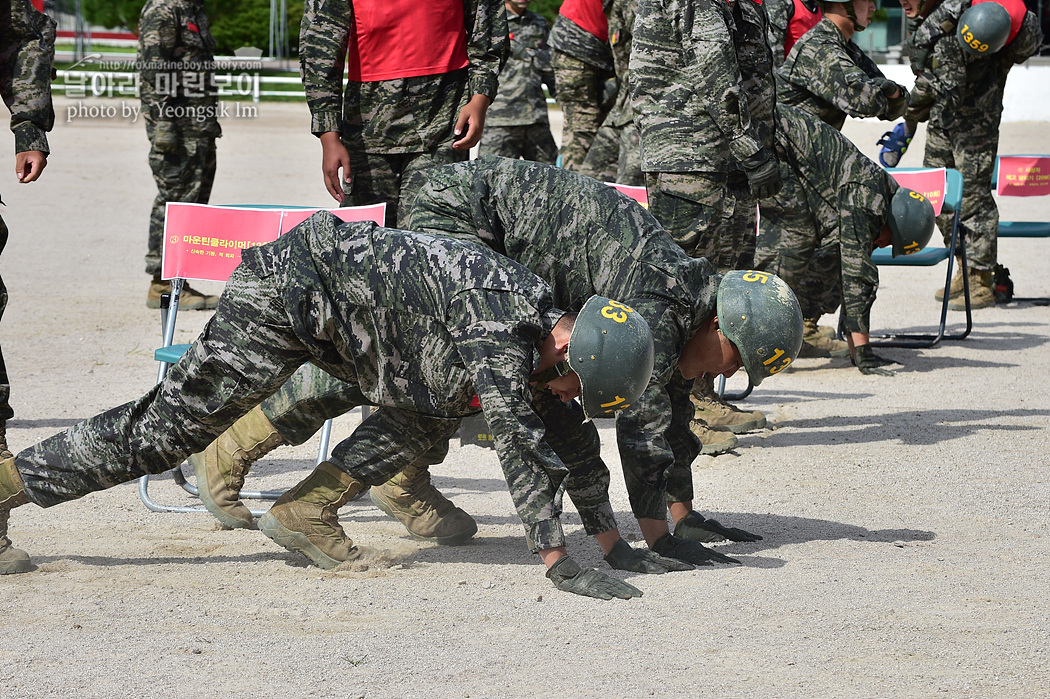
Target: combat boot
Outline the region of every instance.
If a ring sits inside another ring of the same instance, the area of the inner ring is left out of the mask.
[[[691,400],[694,407],[694,420],[701,420],[707,427],[726,428],[735,434],[739,434],[765,427],[767,419],[761,411],[744,412],[726,402],[713,391],[713,377],[705,376],[696,380],[691,396]]]
[[[992,270],[982,271],[971,270],[969,283],[970,299],[970,305],[972,309],[994,307],[996,303],[993,281],[993,274]],[[965,297],[961,294],[949,300],[948,308],[952,310],[965,310]]]
[[[13,458],[13,455],[8,446],[6,436],[6,421],[0,421],[0,461],[7,459]]]
[[[949,300],[956,298],[964,292],[964,286],[962,269],[960,261],[956,259],[956,272],[949,286]],[[942,283],[937,289],[934,294],[937,301],[943,301],[944,293],[944,288]]]
[[[803,342],[798,356],[802,358],[812,358],[845,357],[849,355],[848,344],[834,337],[835,333],[831,328],[823,328],[818,326],[816,317],[809,319],[804,319],[803,326]]]
[[[8,537],[8,522],[11,509],[29,503],[24,491],[22,480],[15,467],[13,457],[9,457],[0,462],[0,575],[15,574],[28,572],[32,565],[30,557],[25,551],[15,548]]]
[[[179,310],[211,310],[217,307],[219,296],[215,295],[207,295],[192,288],[188,284],[184,284],[180,297]],[[161,302],[161,294],[171,294],[171,282],[154,278],[150,285],[146,304],[149,309],[159,309]]]
[[[204,451],[190,456],[188,460],[194,469],[200,498],[206,509],[225,526],[232,528],[253,528],[253,515],[238,497],[244,483],[245,477],[253,464],[275,448],[286,443],[267,418],[258,405],[233,425],[208,446]]]
[[[442,495],[432,484],[428,467],[424,465],[412,465],[382,485],[372,487],[369,494],[373,503],[387,514],[399,520],[407,529],[414,539],[428,541],[443,545],[457,545],[467,542],[477,531],[477,525],[473,518]]]
[[[690,424],[690,431],[700,440],[702,445],[701,454],[712,456],[728,452],[738,445],[738,438],[728,428],[713,428],[702,421],[694,419]]]
[[[279,545],[291,551],[302,553],[316,565],[324,569],[332,569],[345,562],[358,558],[361,554],[338,523],[338,508],[362,492],[367,486],[336,467],[332,463],[325,461],[318,465],[308,477],[281,496],[259,521],[259,528],[262,533]]]

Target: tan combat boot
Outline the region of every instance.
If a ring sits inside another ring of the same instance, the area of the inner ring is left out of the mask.
[[[690,431],[700,440],[702,445],[701,454],[713,456],[727,452],[735,448],[739,444],[736,436],[726,428],[713,429],[701,420],[693,419],[690,424]]]
[[[736,435],[765,427],[767,419],[761,411],[744,412],[722,400],[715,392],[713,386],[714,377],[705,376],[696,380],[691,396],[691,400],[694,406],[694,420],[702,421],[707,427],[718,428],[726,428]]]
[[[798,356],[802,358],[813,358],[844,357],[849,356],[848,344],[835,338],[835,331],[830,328],[818,326],[817,318],[804,319],[803,343]]]
[[[962,270],[960,261],[956,259],[956,272],[950,283],[949,292],[949,299],[953,299],[963,293],[964,287]],[[943,301],[944,293],[944,288],[942,284],[935,292],[935,299],[938,301]]]
[[[477,531],[477,525],[473,518],[442,495],[432,484],[428,467],[424,465],[412,465],[382,485],[372,487],[369,495],[374,504],[386,513],[403,523],[413,538],[443,545],[457,545],[467,542]]]
[[[7,535],[10,510],[21,505],[27,504],[28,500],[24,492],[22,480],[15,467],[13,457],[9,457],[0,462],[0,575],[15,574],[28,572],[32,566],[31,559],[25,551],[13,547]]]
[[[217,307],[219,296],[213,295],[207,295],[191,288],[188,284],[184,284],[180,297],[179,310],[211,310]],[[155,279],[151,282],[147,297],[147,307],[151,309],[160,309],[161,294],[171,294],[171,282],[158,279]]]
[[[970,270],[969,290],[970,294],[971,308],[976,309],[990,307],[994,307],[996,304],[993,281],[993,274],[991,270],[983,271]],[[949,300],[948,308],[952,310],[965,310],[965,297],[961,294]]]
[[[194,469],[200,498],[206,509],[225,526],[232,528],[253,528],[253,515],[238,497],[252,464],[277,447],[286,443],[267,418],[258,405],[233,425],[202,452],[190,456],[188,460]]]
[[[301,553],[322,569],[332,569],[345,562],[358,558],[361,554],[338,523],[338,508],[368,487],[342,471],[326,460],[318,465],[309,476],[278,499],[272,507],[259,521],[259,528],[267,537],[288,550]]]

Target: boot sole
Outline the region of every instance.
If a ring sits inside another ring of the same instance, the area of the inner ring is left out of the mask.
[[[19,574],[30,572],[32,569],[32,563],[29,556],[27,554],[24,558],[20,557],[10,560],[0,561],[0,575]]]
[[[722,424],[712,423],[699,414],[695,414],[694,419],[700,420],[706,423],[710,428],[720,428],[728,430],[735,435],[765,428],[767,422],[766,418],[758,418],[735,424]]]
[[[203,455],[199,453],[191,456],[187,459],[194,469],[198,491],[198,496],[207,511],[224,526],[234,529],[255,529],[254,517],[247,521],[231,514],[219,506],[212,497],[207,486],[206,464]]]
[[[306,557],[315,565],[326,570],[334,569],[345,561],[340,561],[333,558],[324,553],[303,534],[284,527],[271,513],[268,512],[259,519],[259,528],[262,533],[280,546],[290,551],[302,554]]]
[[[452,535],[441,537],[429,537],[420,535],[411,531],[406,523],[398,517],[395,510],[384,500],[378,496],[370,488],[369,493],[369,497],[373,504],[389,516],[400,522],[405,526],[408,533],[414,540],[424,541],[448,546],[461,545],[470,540],[478,531],[476,522],[472,522],[472,527],[468,530]]]

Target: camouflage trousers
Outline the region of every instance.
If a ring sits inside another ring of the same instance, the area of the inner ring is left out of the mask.
[[[205,204],[209,201],[216,170],[216,146],[214,137],[181,135],[179,152],[166,153],[156,149],[153,124],[146,122],[146,128],[151,144],[149,162],[158,190],[151,212],[145,266],[146,273],[155,276],[160,273],[161,267],[165,206],[167,202],[188,202]]]
[[[613,72],[600,69],[559,51],[553,51],[552,66],[555,75],[556,97],[563,114],[563,130],[560,150],[563,168],[572,171],[578,171],[583,163],[597,131],[608,113],[611,106],[606,104],[605,82],[614,76]]]
[[[755,256],[755,268],[777,274],[789,285],[798,298],[804,318],[816,318],[835,311],[842,302],[841,265],[840,245],[833,237],[822,241],[813,223],[813,216],[797,178],[792,175],[782,178],[782,188],[777,196],[761,201],[761,219]],[[782,168],[782,174],[792,174],[790,170]]]
[[[999,133],[999,119],[991,123],[987,117],[964,114],[956,116],[950,127],[933,118],[928,122],[924,163],[925,167],[943,167],[957,169],[962,175],[965,184],[960,215],[960,234],[964,237],[968,262],[972,270],[991,271],[997,262],[997,239],[999,216],[991,185],[998,147]],[[949,245],[952,229],[952,215],[942,214],[938,219],[945,245]]]
[[[610,472],[600,456],[600,440],[593,422],[585,422],[582,408],[575,402],[564,404],[548,391],[534,392],[533,407],[543,420],[546,429],[545,440],[562,461],[565,469],[547,473],[555,489],[563,483],[579,513],[588,534],[600,533],[617,527],[608,498]],[[301,444],[311,437],[329,419],[342,415],[361,404],[358,388],[331,375],[309,363],[295,373],[279,390],[261,403],[261,409],[284,440],[291,444]],[[392,476],[410,464],[433,465],[443,462],[448,450],[448,442],[458,425],[459,420],[450,420],[452,428],[433,431],[429,451],[407,461],[408,452],[403,452],[387,466]],[[372,413],[366,421],[375,424],[377,431],[385,423],[389,441],[403,441],[401,420],[391,420],[387,414],[393,412],[384,407]],[[348,453],[344,442],[335,447],[329,460],[348,473],[356,460],[366,456],[356,450]],[[513,474],[505,474],[509,484],[514,481]],[[560,502],[555,508],[560,515]]]
[[[14,415],[13,410],[10,405],[10,385],[5,360],[0,349],[0,426]],[[8,292],[1,276],[0,278],[0,321],[8,303]],[[8,239],[8,227],[0,216],[0,254],[2,254]]]
[[[519,158],[555,166],[559,150],[547,122],[529,125],[497,126],[485,126],[479,146],[479,156],[494,155],[514,159]]]
[[[691,257],[705,257],[714,263],[719,272],[747,268],[753,265],[756,240],[757,212],[755,201],[736,187],[739,198],[727,187],[725,176],[720,173],[645,173],[650,212]]]
[[[609,124],[607,119],[597,132],[579,172],[583,175],[605,182],[614,182],[627,185],[642,186],[646,183],[641,168],[639,132],[635,124],[630,122],[620,127]]]
[[[341,206],[360,206],[381,203],[387,203],[384,226],[394,228],[403,227],[409,213],[408,208],[425,180],[421,172],[429,168],[468,160],[468,151],[457,151],[446,145],[428,152],[401,154],[381,154],[349,149],[352,178],[350,183],[343,183],[344,197]]]
[[[92,417],[19,453],[15,458],[29,500],[45,508],[149,474],[161,473],[175,467],[190,454],[202,450],[244,414],[280,388],[302,363],[323,355],[326,347],[309,345],[294,332],[284,300],[284,286],[279,274],[260,277],[243,265],[232,274],[215,313],[199,337],[159,384],[141,398]],[[455,421],[392,409],[382,430],[356,429],[343,453],[363,454],[363,460],[348,459],[351,475],[370,485],[385,482],[397,472],[384,470],[399,457],[414,459],[429,449],[434,440],[454,430]],[[400,418],[399,431],[390,432],[389,423]]]

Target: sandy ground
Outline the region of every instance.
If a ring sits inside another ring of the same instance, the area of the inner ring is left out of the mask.
[[[763,385],[745,404],[768,413],[772,428],[742,437],[737,452],[694,464],[698,507],[706,514],[765,535],[760,543],[722,545],[744,565],[651,577],[615,572],[645,591],[638,600],[602,602],[558,592],[526,548],[493,451],[455,446],[434,480],[481,524],[473,545],[448,549],[417,543],[364,498],[343,508],[343,525],[357,542],[378,552],[369,570],[318,571],[254,531],[224,531],[205,514],[156,514],[145,510],[132,483],[46,511],[29,505],[13,512],[10,534],[38,565],[31,574],[0,578],[0,697],[294,696],[347,697],[703,696],[717,697],[1036,697],[1050,692],[1047,573],[1050,556],[1046,447],[1049,307],[1016,304],[975,312],[972,337],[928,350],[884,350],[904,365],[894,378],[865,377],[841,360],[799,360],[794,370]],[[155,381],[159,317],[143,305],[148,280],[141,270],[152,185],[143,126],[118,117],[65,119],[70,101],[60,100],[51,162],[40,183],[18,186],[9,165],[0,181],[12,237],[2,267],[11,298],[2,329],[17,416],[8,426],[15,451],[89,416],[141,394]],[[325,205],[318,156],[304,105],[262,104],[256,118],[226,118],[213,202]],[[939,314],[931,295],[944,276],[943,268],[885,270],[873,321],[877,328],[925,330]],[[999,252],[1023,295],[1049,295],[1050,241],[1002,240]],[[314,443],[259,464],[259,487],[288,488],[311,465]],[[641,538],[626,501],[610,422],[600,425],[622,531],[632,541]],[[1020,123],[1005,126],[1000,152],[1050,152],[1047,124]],[[583,563],[608,570],[573,510],[565,515],[572,553]],[[1003,206],[1005,218],[1047,218],[1050,200],[1012,201]],[[851,122],[846,129],[870,154],[883,123]],[[150,491],[161,501],[189,505],[194,501],[165,476]],[[177,338],[191,341],[208,314],[185,313]],[[355,413],[336,423],[345,435],[359,419]],[[921,140],[904,165],[920,163]],[[952,313],[950,330],[960,329],[962,314]]]

